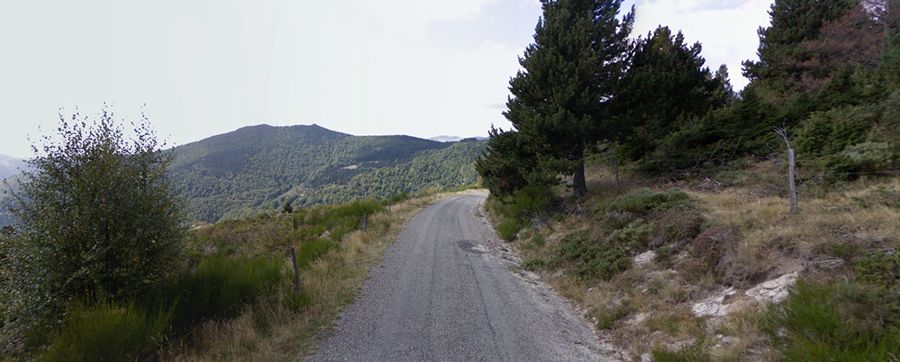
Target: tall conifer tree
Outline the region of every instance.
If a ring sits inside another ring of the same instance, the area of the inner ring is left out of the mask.
[[[744,61],[744,75],[751,79],[781,79],[788,80],[799,77],[798,70],[792,67],[798,57],[802,56],[802,50],[798,45],[803,42],[816,39],[824,25],[841,17],[849,10],[859,3],[859,0],[776,0],[769,11],[771,22],[771,26],[757,30],[761,41],[758,50],[759,61]]]
[[[523,68],[510,82],[511,97],[507,103],[508,109],[504,114],[524,140],[525,152],[535,155],[541,165],[549,165],[555,172],[574,175],[574,190],[576,197],[586,193],[584,174],[584,153],[599,138],[604,131],[605,107],[612,98],[614,89],[625,67],[630,32],[633,22],[633,11],[620,20],[618,16],[622,0],[543,0],[543,15],[536,28],[533,44],[529,45],[519,62]]]

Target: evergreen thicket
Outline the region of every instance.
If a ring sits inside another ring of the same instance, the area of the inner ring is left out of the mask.
[[[494,185],[492,191],[502,192],[500,185],[519,179],[554,180],[556,174],[573,175],[573,187],[576,195],[585,194],[584,163],[585,153],[593,147],[600,136],[608,131],[609,103],[625,68],[628,42],[634,15],[630,13],[619,19],[621,0],[562,0],[558,1],[543,1],[543,15],[536,27],[534,41],[519,60],[523,69],[511,79],[509,88],[512,95],[507,104],[508,110],[503,114],[513,125],[514,130],[509,132],[495,131],[490,145],[492,162],[479,162],[479,169],[489,185]],[[517,170],[512,170],[505,162],[495,163],[501,159],[514,159],[522,157],[529,161],[518,163]],[[492,177],[497,177],[505,181],[487,180]],[[516,150],[509,144],[517,144]]]
[[[578,161],[587,150],[613,150],[613,158],[631,161],[632,169],[645,174],[673,176],[698,173],[748,157],[762,159],[784,148],[772,129],[785,127],[800,147],[799,158],[805,177],[835,181],[865,175],[888,174],[897,168],[900,151],[900,37],[897,0],[776,0],[770,9],[771,25],[760,29],[759,59],[745,61],[743,72],[752,82],[737,94],[732,92],[724,66],[713,72],[705,66],[700,43],[687,45],[681,32],[674,33],[665,26],[634,40],[625,39],[633,19],[630,14],[620,18],[601,14],[618,14],[618,1],[559,1],[544,1],[544,14],[535,32],[535,43],[529,46],[520,62],[524,68],[511,82],[507,116],[515,130],[493,132],[487,151],[478,162],[478,170],[494,195],[503,197],[537,184],[548,190],[563,176],[573,175],[576,196],[584,192]],[[572,45],[585,45],[580,52],[572,52]]]

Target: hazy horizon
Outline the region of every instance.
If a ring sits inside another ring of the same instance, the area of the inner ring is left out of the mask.
[[[377,2],[354,0],[326,3],[278,1],[251,4],[233,1],[183,3],[172,1],[128,3],[100,0],[77,2],[46,0],[0,6],[0,39],[7,47],[0,64],[0,154],[21,158],[31,156],[29,138],[38,139],[42,132],[55,129],[58,112],[94,115],[105,102],[122,118],[135,118],[145,108],[160,137],[177,146],[252,125],[265,124],[276,126],[311,124],[354,135],[404,134],[422,138],[442,136],[486,136],[491,125],[509,127],[501,114],[506,100],[508,80],[519,69],[517,59],[530,42],[541,9],[538,0],[464,0],[451,2],[388,0]],[[637,20],[633,36],[642,36],[660,24],[684,31],[687,40],[703,42],[708,67],[727,64],[736,90],[748,82],[740,74],[739,61],[754,58],[757,45],[756,28],[767,24],[770,0],[626,0],[625,10],[636,2]]]

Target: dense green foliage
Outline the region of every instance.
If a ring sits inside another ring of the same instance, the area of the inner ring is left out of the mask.
[[[293,207],[341,203],[364,197],[386,198],[401,193],[414,193],[433,188],[442,189],[474,184],[478,179],[472,162],[483,150],[484,142],[473,140],[443,143],[404,136],[353,136],[332,131],[314,125],[286,127],[254,126],[175,148],[171,175],[179,194],[187,200],[191,219],[209,222],[252,215],[262,210],[281,209],[288,202]]]
[[[898,302],[896,285],[891,289],[875,289],[856,283],[848,282],[829,285],[818,285],[800,281],[785,303],[770,307],[767,317],[768,329],[786,361],[830,360],[841,361],[883,361],[890,360],[900,354],[900,306]]]
[[[112,114],[104,110],[97,121],[88,126],[87,120],[76,114],[69,121],[61,116],[57,139],[46,135],[41,155],[29,161],[33,171],[26,173],[15,195],[15,216],[21,221],[13,230],[13,235],[3,242],[0,297],[5,302],[2,341],[6,348],[21,348],[22,338],[36,328],[51,327],[56,324],[70,301],[122,301],[135,297],[143,290],[168,276],[181,261],[183,226],[181,208],[168,182],[166,171],[169,160],[159,147],[145,120],[137,125],[129,139],[116,123]]]
[[[576,275],[585,278],[597,278],[608,280],[618,273],[628,269],[631,265],[631,258],[626,254],[626,250],[618,244],[593,239],[588,232],[577,232],[567,236],[561,240],[559,247],[559,254],[556,261],[574,263],[573,270]]]
[[[772,25],[760,31],[760,61],[745,63],[745,72],[752,80],[733,105],[691,119],[665,137],[657,150],[643,159],[644,170],[656,172],[695,171],[707,166],[720,165],[745,156],[764,157],[785,147],[771,130],[777,127],[786,127],[797,142],[798,156],[806,168],[808,177],[819,175],[834,178],[852,178],[856,172],[875,172],[892,168],[897,162],[897,150],[885,154],[888,159],[873,170],[871,162],[851,162],[843,153],[856,145],[868,142],[882,142],[897,145],[896,113],[897,105],[890,96],[899,89],[892,81],[890,56],[896,51],[890,40],[895,28],[888,25],[896,16],[896,5],[884,12],[885,7],[875,7],[865,10],[859,1],[832,1],[785,0],[775,2],[771,11]]]
[[[620,0],[560,0],[542,2],[543,14],[535,30],[534,43],[528,46],[520,60],[523,69],[511,79],[509,89],[513,96],[509,100],[504,115],[512,124],[515,131],[505,133],[493,131],[489,152],[479,166],[487,185],[492,191],[503,192],[536,172],[540,174],[551,172],[554,180],[557,174],[574,175],[573,187],[577,196],[585,193],[584,168],[585,152],[591,148],[608,127],[606,123],[608,115],[607,106],[626,64],[625,54],[633,20],[633,12],[619,20]],[[492,164],[499,160],[519,157],[525,154],[529,162],[512,162],[513,168],[507,163]],[[499,178],[503,181],[495,181],[490,178]],[[537,184],[533,178],[529,183]]]
[[[621,152],[629,159],[636,160],[655,150],[661,140],[691,118],[700,116],[729,104],[734,96],[728,81],[727,69],[723,67],[714,75],[704,66],[705,60],[699,55],[703,47],[698,43],[688,46],[680,32],[674,35],[668,27],[660,27],[645,38],[636,40],[629,69],[619,86],[616,97],[616,127],[612,131],[621,144]]]
[[[103,303],[91,306],[78,306],[71,310],[58,335],[54,337],[49,349],[40,359],[46,361],[107,361],[140,360],[145,354],[153,351],[160,342],[166,331],[172,318],[170,311],[163,311],[158,314],[148,314],[143,310],[132,305],[120,306]]]
[[[507,196],[528,185],[538,185],[561,174],[570,175],[574,169],[564,156],[579,153],[569,145],[586,143],[614,153],[613,159],[637,161],[629,166],[648,175],[689,175],[745,158],[763,158],[784,150],[785,146],[772,130],[784,127],[796,142],[804,178],[838,180],[893,172],[900,161],[900,100],[897,75],[900,68],[900,32],[897,25],[900,11],[897,0],[846,1],[778,0],[771,7],[771,26],[760,29],[759,59],[745,62],[744,72],[752,82],[736,96],[731,92],[725,68],[713,73],[704,66],[700,44],[687,45],[682,35],[663,26],[626,48],[606,48],[620,52],[617,59],[604,52],[569,53],[572,59],[580,59],[575,54],[596,58],[582,63],[605,75],[610,69],[599,65],[612,59],[627,60],[622,78],[592,105],[601,111],[593,115],[593,127],[574,127],[577,111],[559,115],[553,112],[581,104],[565,94],[591,95],[606,82],[589,83],[565,82],[577,66],[566,67],[547,54],[564,48],[555,44],[581,44],[584,35],[575,30],[545,40],[546,34],[553,31],[553,17],[575,5],[588,6],[588,2],[545,2],[545,19],[536,30],[535,44],[529,47],[522,61],[524,69],[512,82],[508,116],[519,132],[492,131],[488,152],[482,157],[477,169],[494,195]],[[550,170],[530,178],[535,169]],[[581,181],[576,173],[573,183],[577,189]],[[562,107],[553,101],[564,100]],[[571,29],[582,29],[572,23]]]

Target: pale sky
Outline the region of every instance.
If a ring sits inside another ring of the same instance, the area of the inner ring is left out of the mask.
[[[120,116],[135,117],[144,104],[159,135],[176,146],[253,124],[287,125],[316,123],[327,128],[353,134],[407,134],[426,138],[440,135],[483,136],[492,124],[508,127],[501,114],[508,94],[508,81],[518,68],[517,59],[531,39],[541,8],[538,0],[262,0],[258,1],[200,0],[0,0],[0,153],[20,157],[30,156],[29,140],[55,128],[58,110],[71,114],[77,105],[83,114],[96,114],[103,101],[111,104]],[[747,83],[740,75],[740,61],[754,57],[758,41],[755,29],[768,23],[767,10],[772,0],[625,0],[637,3],[636,37],[662,24],[684,31],[688,41],[701,41],[710,68],[727,63],[736,89]]]

